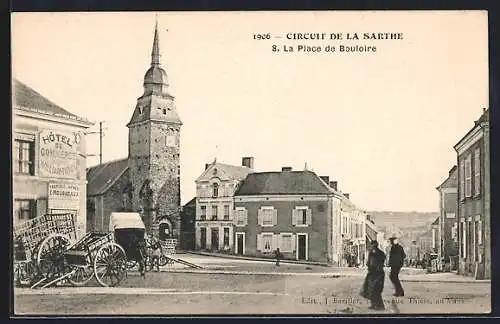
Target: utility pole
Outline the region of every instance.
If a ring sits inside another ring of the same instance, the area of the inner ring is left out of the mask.
[[[99,124],[99,131],[87,132],[86,131],[85,135],[94,134],[99,134],[99,154],[91,154],[87,155],[87,157],[92,156],[99,156],[99,164],[102,164],[102,156],[103,158],[102,149],[102,140],[104,135],[104,131],[103,127],[104,121],[100,121]]]
[[[101,120],[99,123],[99,135],[100,139],[99,150],[99,159],[101,165],[102,163],[102,141],[103,135],[102,126],[103,122]]]

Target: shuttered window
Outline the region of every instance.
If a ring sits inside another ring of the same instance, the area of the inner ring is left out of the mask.
[[[246,209],[242,207],[237,207],[235,210],[235,222],[236,226],[246,226],[247,224],[248,218]]]
[[[265,206],[267,207],[261,207],[258,211],[258,223],[259,225],[264,227],[269,226],[275,226],[277,223],[277,210],[273,207],[269,207]]]
[[[14,172],[24,174],[34,175],[34,165],[35,167],[34,161],[35,157],[34,146],[34,141],[15,139],[15,153],[14,157],[15,161],[14,168]]]
[[[459,166],[460,165],[459,171],[460,193],[460,198],[462,201],[465,197],[465,162],[464,160],[460,160]]]
[[[272,233],[261,233],[257,235],[257,249],[261,251],[262,252],[271,252],[275,250],[274,246],[277,245],[274,243],[275,239],[275,235]]]
[[[219,206],[215,205],[213,207],[212,205],[212,210],[211,219],[213,220],[217,220],[218,214],[218,207]]]
[[[479,195],[480,193],[481,180],[480,177],[480,148],[476,148],[474,154],[474,195]]]
[[[36,206],[36,200],[15,200],[14,203],[14,213],[16,217],[15,221],[25,221],[36,217],[37,213]]]
[[[200,206],[200,220],[206,220],[207,218],[207,206]]]
[[[296,207],[292,212],[292,225],[297,226],[307,226],[312,224],[312,210],[308,207]]]
[[[280,233],[279,240],[279,247],[281,252],[293,252],[295,249],[295,238],[293,234],[291,233]]]
[[[472,182],[471,171],[471,154],[469,154],[466,159],[465,162],[465,196],[467,197],[471,197],[471,186]]]

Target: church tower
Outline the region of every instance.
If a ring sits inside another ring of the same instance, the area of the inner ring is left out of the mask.
[[[128,164],[131,183],[133,189],[132,196],[132,206],[134,210],[140,210],[148,232],[154,233],[160,228],[164,236],[166,232],[169,237],[179,239],[180,218],[180,130],[182,123],[177,113],[173,96],[169,92],[169,84],[167,74],[160,64],[160,53],[158,29],[158,24],[156,21],[151,58],[151,65],[145,74],[143,83],[144,93],[139,97],[130,121],[127,125],[129,129],[129,149]]]

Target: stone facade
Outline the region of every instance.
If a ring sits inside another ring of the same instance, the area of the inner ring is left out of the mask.
[[[91,168],[88,172],[89,184],[89,207],[94,208],[96,216],[94,222],[97,229],[106,230],[105,225],[109,220],[110,213],[114,211],[132,211],[141,213],[144,222],[149,233],[154,236],[159,235],[160,224],[166,224],[161,226],[162,235],[172,238],[180,239],[180,213],[181,209],[180,186],[180,134],[182,123],[177,113],[174,97],[169,93],[167,74],[160,65],[158,29],[156,27],[154,37],[151,64],[144,77],[144,92],[137,100],[137,104],[127,125],[129,129],[128,142],[129,153],[127,159],[112,162]]]

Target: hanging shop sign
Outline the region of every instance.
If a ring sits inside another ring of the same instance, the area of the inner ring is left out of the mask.
[[[62,132],[57,130],[44,130],[40,132],[39,145],[39,171],[40,175],[45,177],[66,178],[76,179],[77,175],[77,167],[78,145],[76,141],[76,137],[71,133]]]
[[[71,210],[80,210],[80,190],[79,185],[75,184],[61,183],[49,183],[48,188],[48,209]]]

